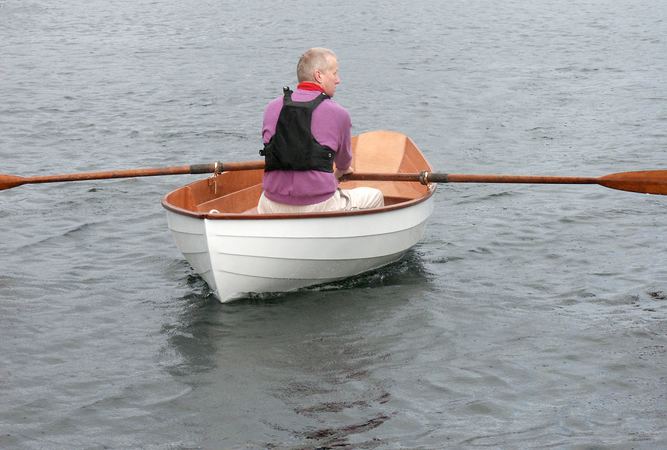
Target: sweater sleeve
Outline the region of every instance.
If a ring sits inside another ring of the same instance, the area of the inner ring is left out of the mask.
[[[340,115],[339,132],[339,145],[336,153],[335,162],[337,168],[341,170],[347,170],[351,165],[352,161],[351,138],[351,119],[349,113],[345,110],[342,111],[345,113]]]

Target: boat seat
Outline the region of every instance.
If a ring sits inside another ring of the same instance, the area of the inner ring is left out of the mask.
[[[406,136],[400,133],[388,131],[376,131],[376,132],[364,134],[353,137],[352,141],[353,149],[353,166],[355,171],[360,172],[370,172],[391,173],[398,172],[403,162],[406,149]],[[357,147],[363,147],[369,150],[362,152],[355,151]]]
[[[227,213],[244,213],[255,208],[262,191],[262,185],[260,183],[247,187],[213,199],[197,205],[197,209],[202,212],[208,212],[212,210],[216,210]]]

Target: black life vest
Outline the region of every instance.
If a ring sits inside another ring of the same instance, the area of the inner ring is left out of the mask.
[[[324,100],[331,98],[323,92],[310,102],[294,102],[291,98],[292,91],[285,86],[283,105],[278,120],[275,134],[259,153],[265,157],[265,171],[278,170],[294,170],[298,171],[313,170],[333,173],[333,162],[335,153],[331,148],[319,144],[312,134],[311,127],[312,113]]]

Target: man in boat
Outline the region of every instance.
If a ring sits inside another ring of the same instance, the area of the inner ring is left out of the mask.
[[[382,192],[378,189],[363,187],[352,189],[340,189],[337,182],[343,175],[352,173],[351,130],[351,119],[348,111],[331,99],[340,81],[336,55],[327,48],[311,48],[302,55],[297,66],[298,85],[294,92],[284,87],[284,94],[270,102],[264,112],[262,135],[264,147],[260,154],[264,155],[266,164],[263,182],[263,191],[258,206],[258,213],[298,213],[332,211],[345,211],[381,207],[384,203]]]

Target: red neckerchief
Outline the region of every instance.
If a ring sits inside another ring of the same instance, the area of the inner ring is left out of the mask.
[[[311,91],[319,91],[324,93],[325,92],[323,88],[318,84],[313,82],[309,82],[307,81],[305,82],[301,82],[297,85],[297,89],[299,89]]]

